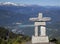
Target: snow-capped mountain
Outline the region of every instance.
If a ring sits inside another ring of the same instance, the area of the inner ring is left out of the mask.
[[[6,5],[11,6],[9,5],[16,6],[28,6],[24,4],[20,4],[9,2],[0,2],[0,5]]]
[[[0,2],[0,5],[13,5],[17,6],[17,4],[9,2],[3,2],[5,3]]]

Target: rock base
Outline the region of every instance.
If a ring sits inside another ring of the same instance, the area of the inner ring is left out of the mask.
[[[41,44],[45,43],[49,43],[49,41],[48,36],[32,36],[32,42],[33,44],[38,43],[43,43]]]

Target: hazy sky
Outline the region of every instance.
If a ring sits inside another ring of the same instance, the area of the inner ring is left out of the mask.
[[[33,4],[45,6],[60,6],[60,0],[0,0],[0,2],[11,2],[23,4]]]

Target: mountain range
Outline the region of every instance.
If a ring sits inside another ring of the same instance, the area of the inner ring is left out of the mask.
[[[47,26],[46,27],[47,27],[47,30],[49,30],[47,31],[47,34],[49,34],[49,36],[51,36],[54,35],[56,37],[56,36],[60,36],[59,32],[60,32],[59,28],[60,29],[60,7],[59,6],[40,6],[40,5],[25,5],[25,4],[15,4],[15,3],[11,3],[11,2],[5,2],[5,3],[2,3],[0,2],[0,26],[6,27],[6,28],[10,28],[10,30],[12,30],[13,32],[15,32],[15,33],[22,33],[22,34],[30,35],[31,36],[33,34],[33,31],[34,31],[34,25],[33,25],[35,23],[29,20],[29,18],[31,18],[31,17],[37,17],[38,16],[38,13],[43,13],[43,16],[46,17],[47,16],[47,17],[51,17],[51,21],[50,22],[47,22]],[[55,35],[56,32],[56,35]],[[49,32],[49,33],[48,32]],[[58,34],[57,34],[58,33]]]

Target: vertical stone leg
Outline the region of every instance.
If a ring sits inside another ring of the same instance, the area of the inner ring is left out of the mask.
[[[41,25],[40,32],[41,30],[41,35],[39,36],[46,36],[46,27],[42,26]]]
[[[38,36],[38,26],[35,26],[35,36]]]

